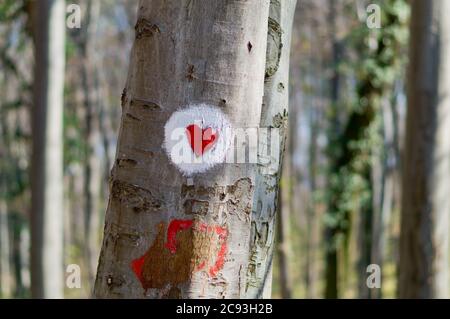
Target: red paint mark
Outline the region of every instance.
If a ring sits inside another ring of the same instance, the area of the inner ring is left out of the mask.
[[[196,270],[198,271],[202,270],[205,266],[206,265],[206,261],[202,261],[197,267]]]
[[[209,269],[209,274],[213,277],[217,275],[220,270],[222,269],[225,262],[225,256],[228,250],[228,246],[227,245],[226,240],[228,236],[228,232],[226,228],[218,226],[215,226],[215,231],[217,235],[218,233],[219,238],[222,242],[222,244],[217,255],[215,264]]]
[[[131,267],[133,271],[136,275],[138,279],[142,282],[143,282],[143,280],[142,271],[145,260],[145,255],[143,255],[143,256],[139,258],[132,261],[131,266]]]
[[[227,237],[228,233],[227,229],[224,227],[219,226],[215,226],[215,232],[220,236],[218,237],[223,238]]]
[[[208,231],[208,227],[207,224],[203,223],[201,223],[201,224],[197,226],[197,229],[202,232],[206,232]]]
[[[218,133],[214,131],[211,127],[205,129],[201,129],[198,125],[194,124],[190,124],[186,129],[190,145],[194,153],[198,156],[203,156],[204,152],[210,149],[214,144],[217,139]]]
[[[167,241],[165,245],[165,247],[169,249],[169,250],[172,254],[176,253],[177,248],[176,245],[176,236],[179,231],[188,229],[192,226],[193,222],[192,220],[173,220],[169,225],[167,232]]]

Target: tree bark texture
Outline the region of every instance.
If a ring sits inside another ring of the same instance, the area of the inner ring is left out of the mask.
[[[85,121],[84,134],[86,146],[85,151],[84,182],[84,196],[85,200],[84,207],[84,234],[85,232],[84,253],[88,270],[88,277],[92,282],[95,277],[95,274],[100,246],[98,233],[100,229],[100,199],[102,179],[102,159],[99,153],[99,148],[102,143],[100,131],[100,92],[98,76],[98,72],[95,66],[96,61],[95,54],[95,47],[93,41],[95,37],[97,22],[99,16],[101,3],[100,1],[92,1],[87,4],[85,23],[85,31],[81,45],[81,49],[83,62],[80,70],[84,97],[83,101]]]
[[[32,113],[33,134],[31,183],[32,195],[31,224],[32,239],[31,256],[32,294],[33,298],[63,298],[63,218],[63,160],[62,155],[63,147],[62,134],[65,55],[65,2],[61,0],[43,0],[36,2],[35,31],[35,62],[34,103]]]
[[[246,298],[271,298],[273,243],[276,224],[275,217],[278,210],[279,183],[280,184],[282,156],[284,150],[287,131],[289,90],[289,64],[292,28],[296,4],[296,0],[287,0],[277,1],[271,0],[268,24],[265,82],[264,86],[264,96],[260,124],[261,128],[276,128],[280,130],[280,140],[281,144],[280,151],[269,164],[259,167],[256,176],[256,188],[253,200],[250,262],[247,277],[247,287]]]
[[[205,103],[219,109],[228,117],[234,128],[259,128],[261,120],[269,6],[269,0],[236,1],[153,0],[140,2],[135,38],[127,84],[122,96],[123,110],[117,153],[111,179],[111,193],[106,216],[104,239],[94,292],[97,298],[236,298],[246,296],[248,281],[252,211],[254,207],[253,198],[257,181],[257,165],[253,163],[237,164],[220,164],[205,172],[188,177],[184,175],[171,163],[162,146],[164,142],[164,125],[175,111],[187,109],[188,105]]]
[[[448,131],[450,124],[450,21],[446,15],[450,9],[450,2],[443,0],[424,1],[414,0],[412,4],[410,57],[408,99],[408,109],[403,172],[403,193],[402,206],[398,294],[400,298],[449,298],[449,247],[450,185],[448,177],[450,173],[450,142]]]

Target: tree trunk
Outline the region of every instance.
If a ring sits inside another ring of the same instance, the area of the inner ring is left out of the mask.
[[[98,149],[102,144],[100,132],[100,120],[99,118],[100,108],[98,75],[95,66],[95,49],[93,41],[95,36],[95,28],[99,15],[101,1],[90,1],[87,5],[87,12],[84,26],[85,30],[81,47],[83,62],[81,68],[82,83],[84,98],[84,103],[85,129],[84,134],[86,146],[85,152],[84,175],[84,198],[85,196],[84,211],[85,215],[84,222],[84,232],[85,236],[84,249],[85,260],[88,267],[88,276],[91,282],[94,280],[98,257],[99,249],[99,242],[97,234],[100,228],[100,210],[99,203],[101,191],[102,173],[101,157],[99,155]]]
[[[289,65],[291,36],[296,0],[282,0],[280,1],[271,1],[270,6],[267,41],[266,64],[266,71],[264,87],[264,96],[260,124],[261,128],[278,128],[280,131],[281,145],[274,161],[259,167],[256,176],[255,194],[253,200],[251,241],[249,270],[247,274],[246,298],[270,298],[272,283],[272,265],[274,232],[276,227],[275,218],[276,214],[279,210],[278,206],[279,186],[281,174],[281,165],[287,131],[289,88]]]
[[[285,159],[283,166],[283,180],[278,198],[279,204],[277,208],[278,213],[277,220],[277,244],[279,263],[279,282],[281,290],[281,298],[286,299],[292,298],[292,287],[291,274],[289,268],[290,253],[289,228],[289,218],[291,210],[292,193],[290,173],[290,159]]]
[[[449,96],[450,90],[450,21],[446,15],[450,10],[450,2],[445,0],[420,1],[416,0],[412,2],[410,60],[408,98],[408,108],[403,178],[403,189],[398,292],[400,298],[449,298],[449,242],[450,186],[448,178],[450,174],[450,140],[448,136],[450,104]]]
[[[33,119],[32,173],[31,177],[32,197],[31,223],[32,235],[32,294],[34,298],[63,298],[63,261],[62,248],[63,238],[62,234],[63,226],[62,218],[63,208],[62,201],[63,195],[62,191],[63,179],[62,154],[63,147],[62,138],[62,120],[65,55],[65,6],[63,0],[43,0],[36,3],[35,29],[35,69]]]
[[[8,191],[7,187],[8,183],[8,176],[6,173],[8,166],[3,162],[11,161],[9,154],[9,144],[7,140],[6,114],[4,112],[0,112],[1,121],[0,122],[0,156],[2,160],[0,163],[0,240],[0,298],[7,298],[11,297],[12,288],[11,253],[11,240],[10,229],[12,229],[9,222],[8,205],[7,199],[8,197]],[[3,84],[5,79],[1,78]],[[4,92],[2,94],[6,93],[6,87]]]
[[[10,235],[9,228],[8,213],[7,209],[6,202],[2,197],[3,197],[4,188],[0,189],[0,289],[0,298],[7,298],[11,297],[12,287],[11,261],[10,246]]]
[[[384,97],[382,104],[384,145],[384,150],[377,149],[375,163],[373,168],[374,172],[374,211],[372,225],[373,223],[371,258],[371,263],[379,265],[382,271],[385,259],[388,235],[387,232],[391,214],[393,207],[394,188],[395,184],[394,174],[395,166],[397,161],[395,151],[394,122],[394,118],[391,103],[395,104],[394,98],[390,98]],[[369,296],[374,299],[382,298],[382,289],[372,289]],[[378,181],[379,183],[379,190],[375,184]]]
[[[333,132],[339,132],[339,114],[337,110],[340,97],[341,75],[338,67],[342,60],[343,48],[342,40],[339,39],[335,31],[339,24],[338,20],[339,16],[336,16],[336,12],[339,12],[341,3],[333,1],[330,3],[331,7],[329,14],[330,27],[332,28],[332,68],[333,72],[330,81],[330,97],[331,107],[333,108],[332,123],[331,122]],[[325,237],[326,241],[325,246],[325,298],[330,299],[338,298],[339,289],[338,284],[338,256],[337,252],[338,248],[335,242],[334,244],[337,231],[332,227],[325,227]],[[335,213],[335,209],[333,209],[333,214]]]
[[[264,77],[269,1],[224,1],[153,0],[140,2],[134,47],[132,52],[128,82],[123,94],[123,112],[116,159],[111,178],[111,194],[106,215],[105,230],[94,293],[98,298],[233,298],[244,297],[246,293],[250,245],[251,222],[257,165],[253,163],[239,164],[219,164],[202,173],[191,174],[187,168],[182,174],[163,150],[164,132],[171,122],[174,111],[181,110],[183,115],[197,117],[192,122],[212,121],[207,114],[223,114],[234,128],[256,128],[260,126],[262,98],[264,91]],[[225,124],[215,131],[219,141],[230,142],[221,128],[227,128]],[[193,106],[206,103],[210,108],[203,107],[194,112]],[[179,128],[185,133],[195,125],[183,126]],[[192,147],[198,157],[197,149],[191,141]],[[181,141],[188,144],[184,134]]]

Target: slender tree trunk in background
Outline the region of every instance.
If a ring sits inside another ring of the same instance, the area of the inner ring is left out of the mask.
[[[292,189],[292,181],[290,173],[291,157],[289,154],[283,161],[282,184],[280,190],[281,194],[278,196],[279,206],[277,207],[278,211],[277,222],[277,245],[279,261],[279,282],[281,289],[281,297],[284,299],[288,299],[292,298],[292,280],[289,268],[290,253],[291,249],[289,238],[290,217],[292,196],[293,196]]]
[[[32,296],[36,298],[63,298],[63,225],[62,216],[63,212],[62,193],[63,178],[62,155],[63,148],[62,135],[64,74],[65,60],[65,6],[63,0],[43,0],[36,2],[35,31],[35,63],[34,102],[32,114],[33,134],[31,187],[32,193],[31,226],[32,236],[31,260],[32,284]]]
[[[412,4],[410,60],[408,98],[408,110],[404,162],[400,252],[398,292],[400,298],[449,298],[449,249],[450,183],[450,140],[448,134],[450,123],[450,22],[447,15],[450,10],[450,2],[445,0],[420,1],[414,0]]]
[[[84,234],[85,232],[84,253],[88,269],[89,282],[93,282],[97,265],[99,249],[99,242],[97,235],[100,229],[100,209],[99,204],[102,180],[102,171],[101,158],[97,150],[102,144],[99,128],[100,124],[99,114],[100,108],[98,75],[95,66],[95,50],[93,41],[95,38],[95,27],[97,26],[101,2],[99,1],[89,1],[87,5],[87,11],[84,28],[85,32],[81,50],[82,54],[83,62],[81,67],[82,83],[84,98],[85,129],[84,134],[86,144],[84,170],[84,195],[85,199],[84,208],[85,217]]]
[[[331,1],[330,5],[331,7],[329,17],[330,17],[330,21],[332,40],[332,66],[333,72],[330,85],[331,89],[331,96],[330,96],[332,108],[334,108],[332,121],[333,131],[338,133],[339,129],[338,112],[340,81],[341,76],[338,68],[341,61],[341,57],[343,52],[343,47],[340,39],[338,39],[335,30],[337,30],[338,23],[336,13],[338,9],[336,1]],[[336,229],[332,227],[327,227],[325,230],[325,237],[326,241],[325,246],[325,298],[330,299],[338,298],[338,260],[337,247],[334,243],[336,235]]]
[[[11,297],[12,287],[12,275],[11,270],[10,237],[8,216],[8,212],[7,208],[6,201],[2,198],[5,191],[4,186],[0,185],[0,289],[0,298],[7,298]],[[4,182],[0,181],[0,184]]]
[[[309,155],[309,167],[310,197],[309,204],[307,208],[306,219],[306,237],[305,270],[305,274],[306,298],[311,299],[318,298],[318,286],[319,276],[320,276],[317,264],[317,255],[320,245],[320,240],[319,219],[317,215],[317,208],[315,196],[317,191],[317,180],[319,165],[317,161],[319,160],[318,153],[319,153],[318,138],[320,126],[319,121],[318,111],[313,110],[310,112],[311,130],[311,135],[310,144],[308,149]],[[298,135],[291,134],[290,136],[294,137]],[[294,115],[291,111],[291,116],[295,116]],[[295,179],[300,180],[298,176]]]
[[[392,113],[392,109],[391,102],[395,104],[394,99],[384,98],[382,104],[384,146],[379,155],[379,170],[377,173],[380,179],[374,178],[374,184],[378,179],[380,187],[379,192],[374,192],[374,207],[372,240],[371,257],[371,263],[378,265],[383,269],[385,259],[387,243],[387,234],[390,217],[393,207],[394,187],[395,183],[394,174],[395,166],[397,161],[395,152],[394,121],[394,117]],[[370,298],[382,298],[382,289],[372,289],[370,292]],[[374,189],[377,187],[374,185]]]
[[[6,115],[2,112],[0,112],[0,157],[2,160],[0,163],[0,298],[7,298],[11,297],[12,288],[11,253],[10,229],[14,229],[10,225],[9,220],[7,202],[8,191],[7,186],[8,177],[6,174],[6,166],[3,161],[8,160],[9,146],[7,140]],[[1,78],[1,83],[4,83],[5,79]]]
[[[247,281],[246,298],[270,298],[272,283],[272,263],[274,234],[276,225],[275,218],[278,211],[279,182],[280,184],[282,156],[284,149],[287,130],[289,90],[289,63],[292,27],[296,3],[296,0],[270,1],[270,8],[267,41],[266,68],[263,103],[260,124],[261,128],[278,128],[281,134],[280,139],[282,143],[276,158],[271,162],[258,168],[255,186],[255,192],[253,200],[250,263],[247,275]]]
[[[204,173],[187,178],[174,167],[163,150],[164,126],[173,112],[190,104],[205,103],[220,107],[235,128],[256,128],[260,126],[262,98],[264,91],[264,77],[269,1],[254,0],[246,1],[212,1],[149,0],[140,2],[136,32],[127,85],[123,95],[123,113],[116,157],[111,179],[111,193],[106,217],[104,238],[94,292],[95,297],[128,298],[236,298],[246,296],[247,274],[249,270],[252,200],[256,182],[256,164],[222,164]],[[183,230],[174,233],[176,226]]]
[[[12,258],[14,277],[14,298],[30,298],[30,234],[28,223],[23,218],[16,215],[12,220],[10,225],[10,229],[14,229],[12,240],[12,249],[13,251]]]
[[[25,296],[29,296],[30,289],[31,285],[31,277],[30,246],[30,231],[28,225],[25,221],[20,221],[20,229],[18,232],[18,246],[16,271],[19,271],[16,277],[20,277],[20,280],[17,281],[17,290],[16,295]]]

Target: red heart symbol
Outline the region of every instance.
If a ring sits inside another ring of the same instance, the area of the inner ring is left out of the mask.
[[[186,129],[189,142],[192,149],[196,156],[201,156],[214,145],[218,134],[210,127],[205,129],[201,129],[198,125],[194,124],[190,124]]]

